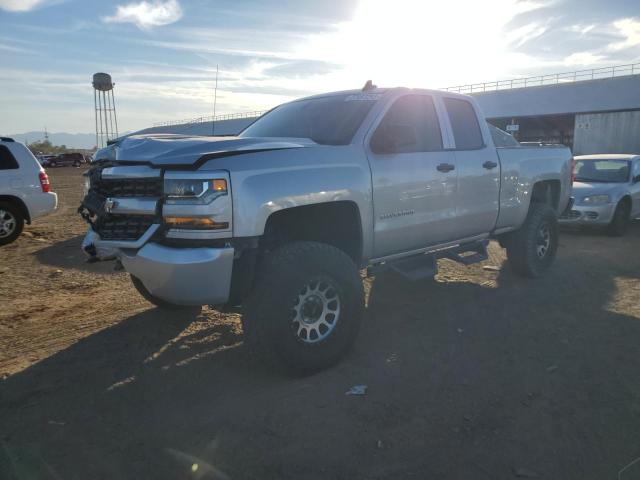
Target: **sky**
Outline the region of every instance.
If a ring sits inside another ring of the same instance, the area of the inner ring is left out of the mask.
[[[120,131],[143,129],[157,122],[212,115],[216,65],[219,69],[216,114],[266,110],[289,100],[326,91],[359,88],[370,78],[378,85],[433,88],[640,62],[640,0],[296,0],[150,0],[146,1],[42,0],[0,0],[0,135],[47,129],[54,132],[87,133],[94,131],[92,74],[101,71],[112,74]]]

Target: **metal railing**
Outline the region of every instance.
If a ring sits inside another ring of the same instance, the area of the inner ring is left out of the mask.
[[[513,79],[462,85],[442,88],[439,90],[467,94],[538,86],[577,82],[582,81],[640,74],[640,63],[628,64],[568,72],[535,76]],[[177,120],[154,123],[154,127],[178,125],[187,125],[224,120],[259,117],[267,111],[252,111],[247,112],[227,114],[214,116],[205,116],[188,119]]]
[[[252,118],[260,116],[267,111],[252,111],[250,112],[232,113],[213,116],[202,116],[189,119],[185,119],[161,122],[154,123],[154,127],[188,124],[196,124],[208,122],[225,120],[247,118]]]
[[[466,94],[520,88],[567,83],[571,83],[581,81],[640,74],[640,63],[620,65],[568,72],[535,76],[523,78],[471,84],[442,88],[441,90],[458,93],[462,93]]]

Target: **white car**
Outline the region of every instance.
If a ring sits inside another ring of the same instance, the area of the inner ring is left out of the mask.
[[[631,220],[640,216],[640,155],[624,154],[600,154],[574,157],[575,163],[575,180],[572,191],[575,202],[571,210],[559,219],[562,225],[597,226],[606,227],[608,232],[612,235],[617,236],[623,235],[627,230]]]
[[[21,233],[25,222],[30,223],[36,218],[49,214],[57,208],[57,195],[50,191],[50,185],[48,177],[45,171],[30,151],[24,144],[17,142],[10,138],[0,137],[0,246],[13,242]]]

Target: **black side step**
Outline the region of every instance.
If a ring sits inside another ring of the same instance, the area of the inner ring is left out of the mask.
[[[410,280],[415,281],[427,278],[432,278],[437,274],[438,268],[437,259],[432,255],[427,255],[423,254],[404,258],[389,263],[389,268],[395,271]]]
[[[414,281],[434,277],[438,272],[438,265],[437,260],[441,258],[446,258],[467,265],[483,261],[488,258],[487,248],[489,240],[482,240],[435,252],[428,254],[420,254],[374,265],[368,268],[367,275],[372,276],[384,271],[391,270],[395,271],[410,280]]]
[[[463,244],[456,248],[443,251],[440,258],[446,258],[461,263],[465,265],[469,265],[487,260],[488,256],[487,248],[489,241],[487,240],[480,241],[467,244]]]

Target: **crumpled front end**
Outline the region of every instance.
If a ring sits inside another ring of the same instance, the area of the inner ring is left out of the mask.
[[[223,171],[191,172],[168,172],[142,165],[127,165],[102,164],[91,169],[87,176],[86,195],[78,211],[90,225],[81,247],[92,261],[119,260],[127,271],[139,279],[151,295],[168,302],[181,305],[223,304],[229,296],[234,255],[234,249],[228,241],[232,235],[231,199],[228,173]]]

